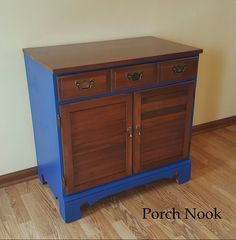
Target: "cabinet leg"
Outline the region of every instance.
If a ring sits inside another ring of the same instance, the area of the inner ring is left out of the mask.
[[[67,202],[63,199],[61,200],[59,200],[60,207],[60,211],[61,215],[66,223],[69,223],[73,221],[77,220],[81,218],[81,207],[79,203],[78,204],[78,199],[77,201],[73,201]]]
[[[190,163],[183,168],[178,171],[178,175],[176,179],[176,180],[178,184],[182,184],[188,182],[190,180],[191,176],[191,161],[188,162]]]
[[[38,175],[39,179],[42,184],[47,184],[46,180],[45,179],[43,174],[39,172]]]

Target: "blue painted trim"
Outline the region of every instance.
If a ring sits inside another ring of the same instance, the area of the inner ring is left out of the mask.
[[[61,169],[61,176],[64,176],[64,163],[63,158],[62,141],[61,130],[59,127],[57,132],[58,136],[58,140],[60,156],[59,161],[60,161]],[[56,112],[58,116],[60,113],[60,107],[58,97],[58,93],[57,78],[55,74],[53,74],[53,78],[54,90],[55,102],[57,103],[56,106]],[[62,189],[63,193],[63,197],[65,195],[65,191],[66,190]]]
[[[28,56],[25,54],[25,61],[27,78],[31,109],[33,126],[34,130],[34,137],[36,150],[36,154],[38,167],[38,172],[39,178],[43,183],[46,181],[50,187],[55,197],[59,198],[63,198],[62,183],[62,175],[61,162],[59,161],[61,154],[58,135],[59,136],[57,124],[57,112],[58,103],[55,97],[55,87],[53,81],[53,74]]]
[[[64,197],[64,201],[60,203],[61,206],[60,211],[63,218],[67,223],[81,218],[80,207],[85,204],[93,205],[95,203],[99,200],[103,198],[132,188],[152,182],[157,180],[164,179],[169,179],[177,176],[177,183],[181,184],[189,181],[191,173],[191,160],[187,159],[158,168],[153,170],[138,174],[116,181],[93,188],[82,192]]]
[[[159,83],[155,84],[154,84],[147,86],[136,88],[125,90],[115,92],[107,93],[85,97],[81,98],[77,98],[70,100],[59,101],[60,106],[61,105],[78,102],[86,100],[94,99],[99,98],[116,95],[122,94],[131,93],[143,90],[154,89],[154,88],[167,86],[175,84],[184,84],[188,82],[195,81],[195,78],[191,78],[184,80],[180,80],[173,82],[166,83],[160,84]]]

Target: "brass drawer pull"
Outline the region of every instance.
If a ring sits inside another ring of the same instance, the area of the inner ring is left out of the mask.
[[[137,81],[142,79],[143,77],[143,72],[135,72],[133,73],[128,73],[127,75],[127,79],[130,81]]]
[[[186,68],[186,65],[176,65],[178,66],[174,66],[173,65],[172,70],[175,74],[179,74],[185,72]]]
[[[92,80],[85,80],[81,82],[76,81],[75,84],[76,87],[81,90],[87,90],[93,87],[94,87],[95,81],[91,79]]]

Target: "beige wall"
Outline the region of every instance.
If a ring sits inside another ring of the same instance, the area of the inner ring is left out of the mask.
[[[25,47],[72,43],[148,35],[152,35],[196,46],[204,49],[204,54],[201,56],[194,122],[196,124],[226,117],[236,115],[236,81],[235,77],[236,67],[236,0],[230,0],[125,0],[0,0],[0,107],[1,111],[0,124],[0,175],[30,167],[36,165],[34,144],[29,103],[24,66],[23,57],[21,49]]]

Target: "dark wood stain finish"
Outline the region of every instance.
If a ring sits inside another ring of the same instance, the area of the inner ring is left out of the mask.
[[[198,54],[203,51],[200,49],[174,42],[153,37],[148,36],[146,37],[133,38],[125,39],[86,43],[41,47],[23,49],[24,53],[53,72],[59,74],[84,70],[128,64],[136,64],[145,61],[155,61],[176,58],[190,57]]]
[[[5,174],[0,176],[0,188],[3,187],[5,187],[11,185],[16,184],[33,179],[37,177],[37,167],[33,167],[31,168],[25,169],[11,173]]]
[[[60,77],[58,77],[58,91],[59,99],[62,100],[70,100],[70,99],[83,97],[96,95],[105,93],[109,93],[111,90],[110,77],[110,73],[109,69],[104,71],[97,71],[93,72],[83,73],[72,75],[68,75]]]
[[[148,85],[151,85],[156,83],[157,75],[157,65],[155,64],[144,64],[142,65],[137,65],[129,67],[118,68],[112,70],[112,80],[113,78],[112,86],[112,90],[115,91],[123,90],[128,89],[140,87]],[[132,80],[132,75],[134,79]],[[137,78],[135,78],[136,76],[137,74]],[[130,77],[131,79],[129,79],[129,75]]]
[[[159,74],[160,74],[159,83],[175,82],[176,81],[196,78],[197,74],[198,64],[198,58],[187,58],[189,59],[174,60],[161,63],[159,69],[160,69]]]
[[[198,134],[215,130],[220,128],[227,127],[232,125],[236,125],[236,116],[233,116],[229,117],[212,121],[205,123],[200,124],[193,126],[192,132],[193,130],[193,135],[197,135]]]
[[[140,127],[140,135],[136,130],[133,149],[134,160],[133,165],[134,172],[136,173],[167,164],[182,159],[187,159],[190,136],[191,120],[193,101],[194,91],[194,87],[193,83],[186,83],[188,84],[183,84],[157,88],[157,89],[138,92],[134,94],[134,128]]]
[[[62,123],[62,137],[64,161],[64,168],[67,185],[66,191],[69,194],[119,179],[132,174],[132,139],[127,132],[127,128],[132,127],[132,95],[127,94],[116,96],[70,104],[61,107]]]

